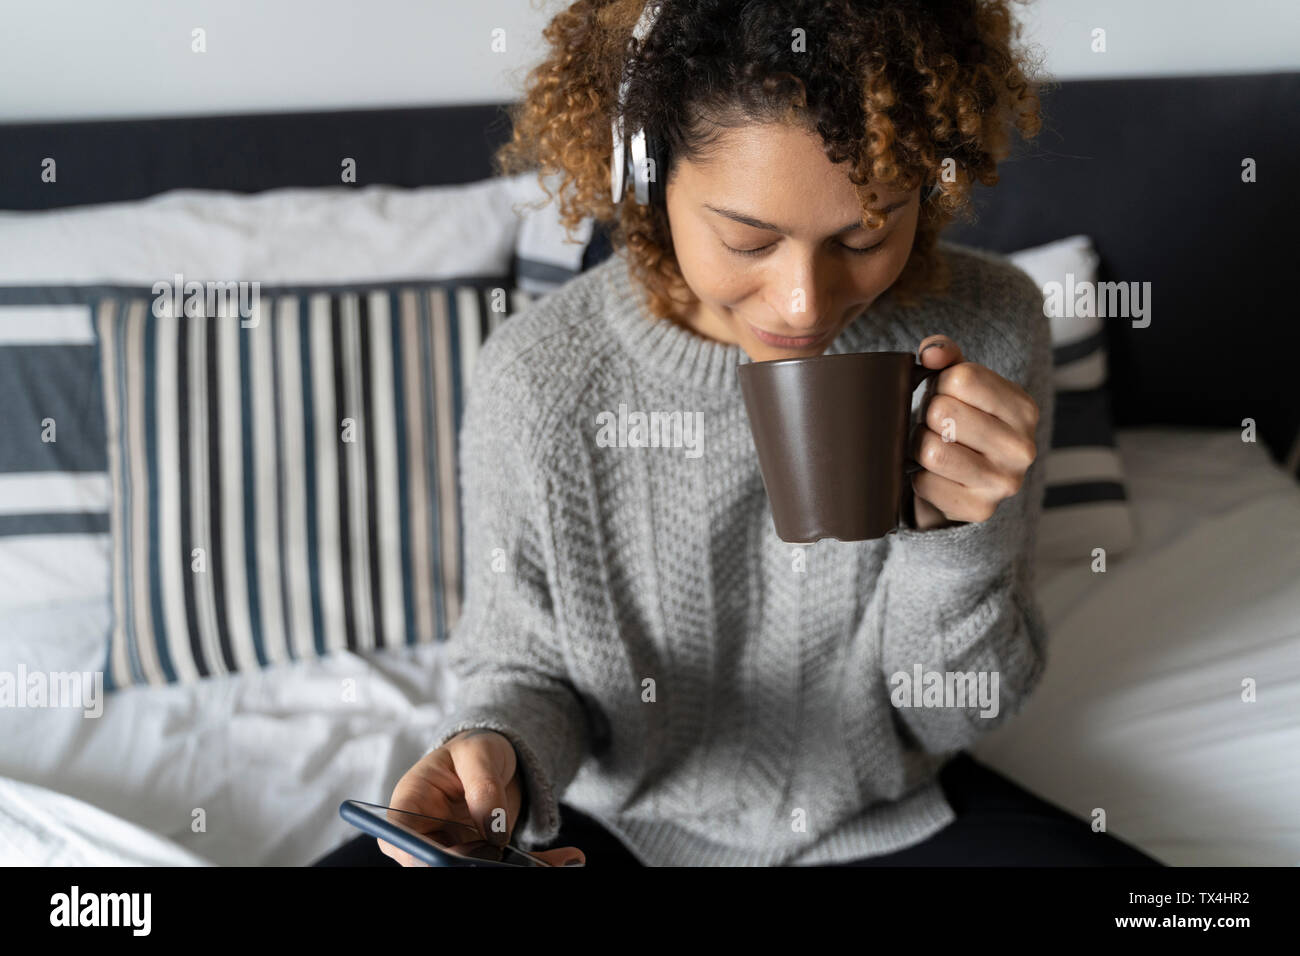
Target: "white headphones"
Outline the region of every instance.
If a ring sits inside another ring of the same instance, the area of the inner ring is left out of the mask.
[[[647,206],[654,200],[661,200],[662,185],[658,183],[660,170],[652,170],[652,163],[662,163],[665,157],[660,145],[640,127],[633,132],[630,138],[625,138],[623,108],[630,84],[632,40],[628,42],[629,59],[624,68],[617,96],[615,116],[611,126],[613,146],[611,161],[611,199],[617,205],[622,199],[626,186],[630,167],[635,199],[638,205]],[[634,28],[632,36],[639,48],[659,17],[663,5],[655,0],[651,0],[645,7]],[[928,202],[942,191],[937,181],[921,202]],[[653,196],[651,182],[656,183]]]
[[[651,185],[652,175],[649,162],[657,153],[647,141],[645,128],[639,128],[632,133],[630,140],[625,140],[622,111],[630,84],[630,59],[624,69],[618,92],[615,118],[612,123],[613,151],[611,161],[611,196],[615,203],[620,202],[626,187],[628,170],[630,164],[636,202],[640,205],[648,205],[651,201]],[[639,47],[652,28],[662,9],[662,3],[650,1],[644,9],[633,31],[633,38]],[[629,54],[632,49],[632,42],[628,41]],[[659,179],[657,169],[652,178]]]

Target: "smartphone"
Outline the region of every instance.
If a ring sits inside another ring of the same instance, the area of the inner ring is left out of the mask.
[[[547,862],[511,844],[496,846],[485,840],[476,828],[457,822],[357,800],[346,800],[339,807],[340,816],[347,822],[366,833],[382,839],[427,864],[440,867],[453,866],[551,866]]]

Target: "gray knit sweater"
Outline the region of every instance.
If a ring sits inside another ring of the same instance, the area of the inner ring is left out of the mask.
[[[1024,386],[1039,405],[1038,458],[1017,495],[1002,502],[990,520],[923,532],[905,529],[875,541],[786,545],[775,534],[735,370],[747,354],[651,317],[621,255],[583,273],[500,326],[483,344],[471,380],[459,445],[465,533],[465,605],[447,646],[458,681],[455,709],[435,732],[432,748],[468,727],[492,728],[507,736],[518,754],[526,802],[514,839],[530,848],[557,835],[560,797],[614,831],[642,862],[653,865],[803,865],[888,853],[923,840],[955,819],[935,776],[947,759],[1014,715],[1036,685],[1045,662],[1046,629],[1034,593],[1033,557],[1053,415],[1049,326],[1035,282],[1000,256],[941,241],[953,275],[949,292],[904,309],[888,291],[841,333],[827,353],[915,349],[926,335],[947,333],[972,360]],[[618,423],[652,411],[682,413],[683,431],[636,433]],[[995,709],[963,675],[995,694]]]

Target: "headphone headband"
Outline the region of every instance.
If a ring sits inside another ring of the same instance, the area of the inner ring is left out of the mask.
[[[613,148],[611,158],[611,198],[616,205],[621,201],[626,188],[628,167],[631,167],[635,199],[639,205],[648,205],[652,201],[649,177],[649,162],[661,159],[654,144],[647,141],[647,132],[639,127],[629,138],[625,135],[623,109],[630,86],[633,53],[640,48],[654,26],[662,10],[662,0],[649,0],[634,27],[627,46],[628,58],[624,66],[617,94],[614,118],[611,125]],[[929,202],[942,190],[936,181],[921,202]],[[656,177],[662,171],[655,170]]]
[[[636,201],[645,206],[650,201],[647,162],[650,157],[644,129],[638,129],[632,135],[630,142],[625,137],[623,110],[631,80],[632,52],[641,46],[657,20],[662,9],[662,3],[657,0],[650,0],[642,11],[628,44],[629,57],[624,67],[618,91],[612,128],[613,150],[611,160],[611,195],[614,203],[620,203],[626,187],[627,166],[632,165]]]

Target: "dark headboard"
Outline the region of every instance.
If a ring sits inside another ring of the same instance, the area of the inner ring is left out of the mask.
[[[1006,253],[1080,232],[1092,236],[1101,257],[1101,281],[1151,282],[1151,322],[1145,329],[1119,319],[1106,320],[1115,421],[1118,425],[1171,424],[1240,427],[1243,418],[1253,418],[1275,458],[1285,456],[1300,427],[1300,401],[1292,384],[1300,347],[1297,305],[1289,290],[1300,222],[1300,194],[1294,174],[1300,154],[1300,72],[1243,76],[1067,81],[1043,97],[1044,131],[1002,165],[997,187],[977,192],[978,223],[946,233],[954,239]],[[1242,182],[1242,160],[1255,159],[1257,182]]]
[[[1150,327],[1135,330],[1127,319],[1107,320],[1115,417],[1120,426],[1146,424],[1233,427],[1252,417],[1274,457],[1283,458],[1300,428],[1300,406],[1286,372],[1300,350],[1295,302],[1283,294],[1296,244],[1290,233],[1300,219],[1300,195],[1291,172],[1300,153],[1300,72],[1245,76],[1065,81],[1044,96],[1045,128],[1031,145],[1021,144],[1002,168],[998,187],[977,190],[978,221],[945,234],[956,241],[1007,252],[1081,232],[1093,236],[1102,257],[1102,280],[1151,282]],[[135,199],[176,188],[207,188],[254,192],[272,188],[339,185],[342,158],[356,158],[359,185],[381,183],[409,187],[470,182],[491,175],[491,153],[509,134],[509,121],[501,103],[468,106],[99,122],[0,125],[0,209],[27,210]],[[58,161],[58,183],[40,182],[41,160],[50,155]],[[1256,160],[1258,182],[1241,182],[1241,161]]]
[[[251,192],[290,187],[340,186],[342,159],[355,158],[358,185],[385,184],[407,187],[468,183],[492,176],[491,153],[510,136],[509,118],[501,104],[67,123],[0,125],[0,209],[30,210],[139,199],[177,188],[215,189]],[[56,158],[58,184],[40,183],[42,158]]]

